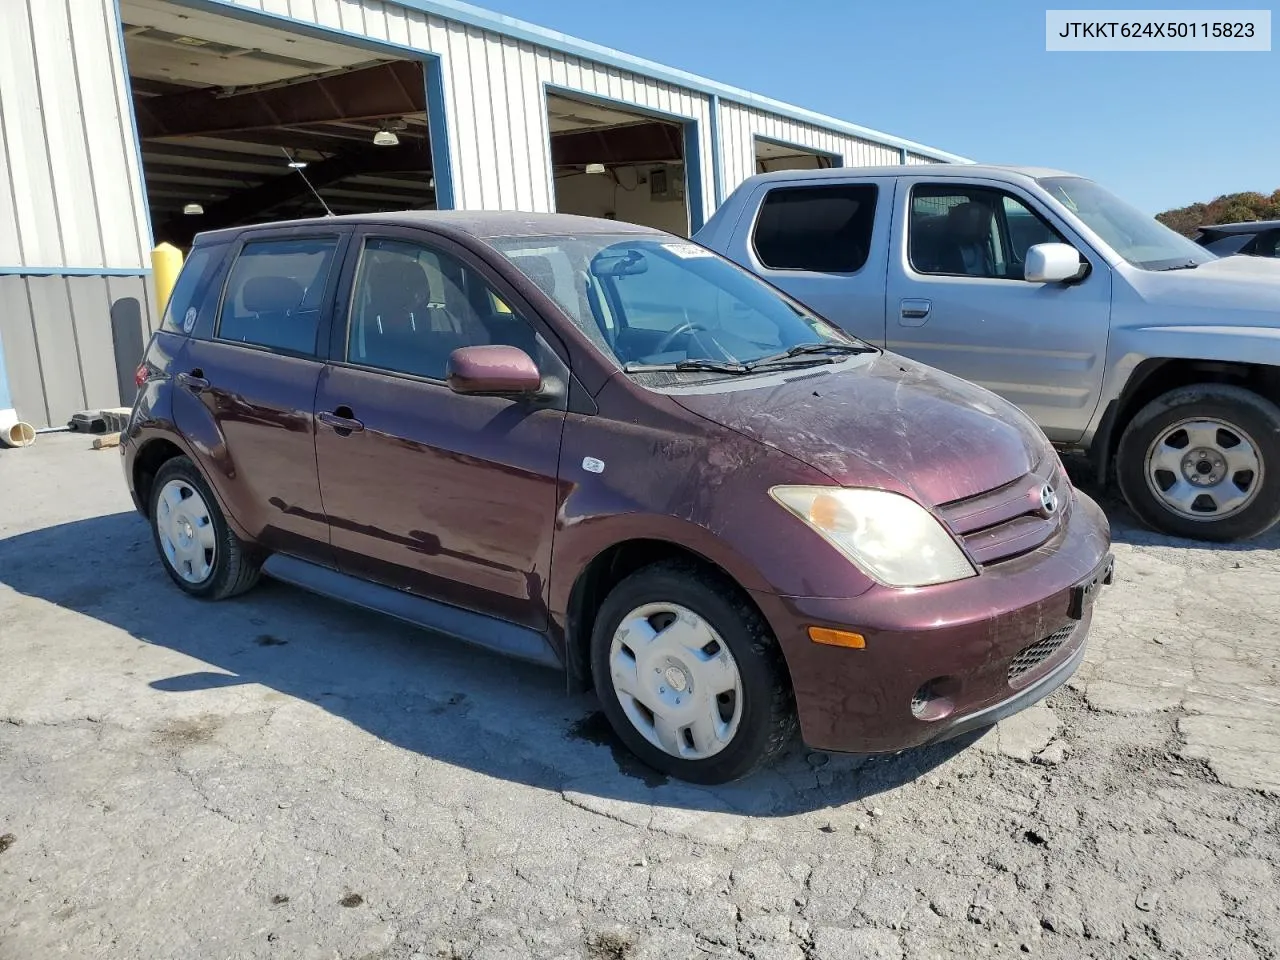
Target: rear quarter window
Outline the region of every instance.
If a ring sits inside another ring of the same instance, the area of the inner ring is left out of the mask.
[[[188,257],[178,277],[165,309],[160,328],[170,332],[189,335],[196,326],[202,310],[211,309],[208,294],[227,248],[225,244],[196,246]]]
[[[756,221],[752,238],[755,253],[761,264],[769,269],[827,273],[853,273],[866,263],[870,251],[878,189],[875,184],[838,184],[817,186],[779,187],[767,192]]]

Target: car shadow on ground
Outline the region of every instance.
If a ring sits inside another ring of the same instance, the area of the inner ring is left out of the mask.
[[[194,600],[181,593],[163,572],[145,522],[136,513],[126,512],[67,523],[0,540],[0,580],[18,592],[115,626],[141,641],[185,654],[201,662],[196,669],[157,679],[138,678],[139,696],[179,697],[186,693],[253,684],[314,704],[403,749],[489,776],[573,795],[589,807],[601,800],[699,811],[784,816],[864,800],[921,777],[974,742],[982,733],[892,756],[854,757],[808,752],[797,742],[778,763],[734,784],[702,788],[671,781],[639,762],[615,739],[591,695],[568,695],[560,673],[517,662],[265,579],[248,595],[219,604]],[[101,661],[88,668],[97,671],[125,670]]]

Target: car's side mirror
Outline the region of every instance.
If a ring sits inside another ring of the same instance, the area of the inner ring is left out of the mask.
[[[1037,243],[1028,248],[1025,259],[1024,278],[1027,282],[1050,283],[1058,283],[1078,279],[1083,276],[1088,267],[1087,263],[1075,248],[1067,243]]]
[[[450,355],[446,375],[447,383],[455,393],[471,395],[528,396],[538,394],[542,387],[542,377],[534,360],[524,350],[508,345],[483,345],[458,348]]]

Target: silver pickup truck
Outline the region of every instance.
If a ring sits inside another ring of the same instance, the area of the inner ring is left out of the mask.
[[[870,342],[976,382],[1023,408],[1061,448],[1085,450],[1103,484],[1114,476],[1131,508],[1149,525],[1176,535],[1219,542],[1254,537],[1280,520],[1280,261],[1251,257],[1221,258],[1163,226],[1088,179],[1053,170],[965,164],[785,171],[754,176],[736,189],[694,239],[760,275],[835,323]]]

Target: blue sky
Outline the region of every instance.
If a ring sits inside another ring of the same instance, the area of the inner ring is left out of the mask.
[[[480,6],[791,103],[980,160],[1053,166],[1092,177],[1150,213],[1231,192],[1280,189],[1280,52],[1258,53],[1046,53],[1045,7],[1070,8],[1070,3],[1005,0],[654,0],[631,4],[592,0],[480,0]],[[1234,8],[1267,9],[1266,3],[1235,3]],[[1230,8],[1202,0],[1197,9]]]

